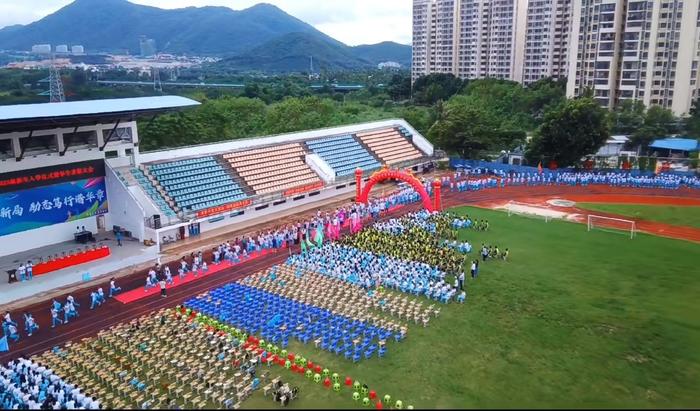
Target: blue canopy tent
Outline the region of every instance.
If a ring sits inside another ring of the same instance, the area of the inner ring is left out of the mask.
[[[678,152],[679,151],[688,153],[689,152],[696,151],[700,150],[700,144],[697,139],[681,138],[668,138],[664,139],[658,139],[653,141],[649,147],[653,149],[662,149],[669,150],[669,155],[674,151]]]

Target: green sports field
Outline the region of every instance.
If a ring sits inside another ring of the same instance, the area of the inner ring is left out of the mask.
[[[490,220],[490,232],[460,231],[474,245],[473,258],[481,242],[511,248],[509,262],[489,261],[480,265],[480,278],[467,281],[469,297],[465,305],[450,303],[428,327],[411,326],[406,341],[390,344],[387,356],[354,363],[307,345],[291,343],[289,348],[340,374],[367,384],[382,397],[385,393],[417,408],[510,407],[645,407],[700,407],[700,277],[697,270],[699,245],[641,234],[632,241],[615,233],[599,231],[587,232],[584,225],[557,221],[549,222],[480,209],[461,208],[455,211]],[[290,408],[362,408],[344,387],[338,394],[275,365],[271,374],[300,387],[300,398],[290,404]],[[279,407],[258,392],[243,404],[243,408]]]
[[[578,203],[577,206],[584,209],[599,212],[612,213],[644,220],[659,222],[674,225],[695,227],[700,229],[700,207],[694,206],[643,205],[629,204],[609,204],[587,203]]]

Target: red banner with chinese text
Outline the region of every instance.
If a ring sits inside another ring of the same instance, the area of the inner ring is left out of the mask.
[[[198,218],[202,218],[230,211],[250,205],[252,202],[252,200],[248,199],[247,200],[243,200],[214,207],[198,211],[196,215]]]
[[[310,184],[302,186],[292,188],[284,191],[284,196],[287,197],[311,191],[322,188],[325,184],[322,182],[318,182],[316,183]]]

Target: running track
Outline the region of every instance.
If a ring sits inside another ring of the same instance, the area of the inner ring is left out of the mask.
[[[27,337],[22,328],[23,324],[21,311],[12,311],[12,319],[19,323],[21,338],[18,343],[11,343],[11,351],[0,354],[0,364],[21,356],[29,356],[40,353],[54,346],[96,335],[98,331],[119,323],[127,322],[149,312],[180,304],[190,297],[227,283],[232,282],[276,264],[283,263],[289,252],[278,252],[231,268],[215,275],[208,276],[181,286],[169,290],[167,299],[155,296],[130,304],[125,305],[110,299],[100,307],[91,311],[89,307],[89,293],[95,289],[91,287],[83,288],[71,293],[81,305],[78,309],[81,316],[67,324],[51,330],[49,310],[51,300],[46,300],[25,308],[34,315],[41,329],[31,337]],[[476,192],[443,192],[443,207],[447,208],[460,205],[483,205],[494,202],[538,197],[542,198],[584,195],[605,197],[612,194],[622,196],[632,202],[652,197],[667,197],[670,204],[680,197],[679,202],[700,200],[700,190],[681,189],[677,190],[649,189],[640,189],[600,186],[577,187],[565,186],[543,186],[527,187],[520,186],[498,189],[489,189]],[[125,290],[142,288],[147,269],[143,271],[120,279],[118,283]],[[422,208],[421,202],[398,209],[384,218],[392,217]],[[57,299],[63,303],[68,294],[64,294]],[[291,252],[299,251],[298,245]],[[103,288],[108,291],[108,283]]]

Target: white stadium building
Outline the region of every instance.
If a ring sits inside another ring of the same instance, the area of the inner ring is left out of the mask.
[[[144,260],[160,253],[163,239],[181,240],[245,221],[355,191],[355,169],[362,168],[367,179],[371,172],[382,167],[422,169],[433,161],[433,146],[405,120],[395,119],[286,134],[244,139],[151,152],[140,152],[137,120],[149,121],[158,115],[200,105],[197,101],[175,96],[151,97],[8,106],[0,107],[0,235],[3,245],[0,249],[0,270],[6,269],[22,255],[38,254],[41,247],[71,247],[83,227],[96,237],[106,237],[119,230],[127,237],[149,246]]]

